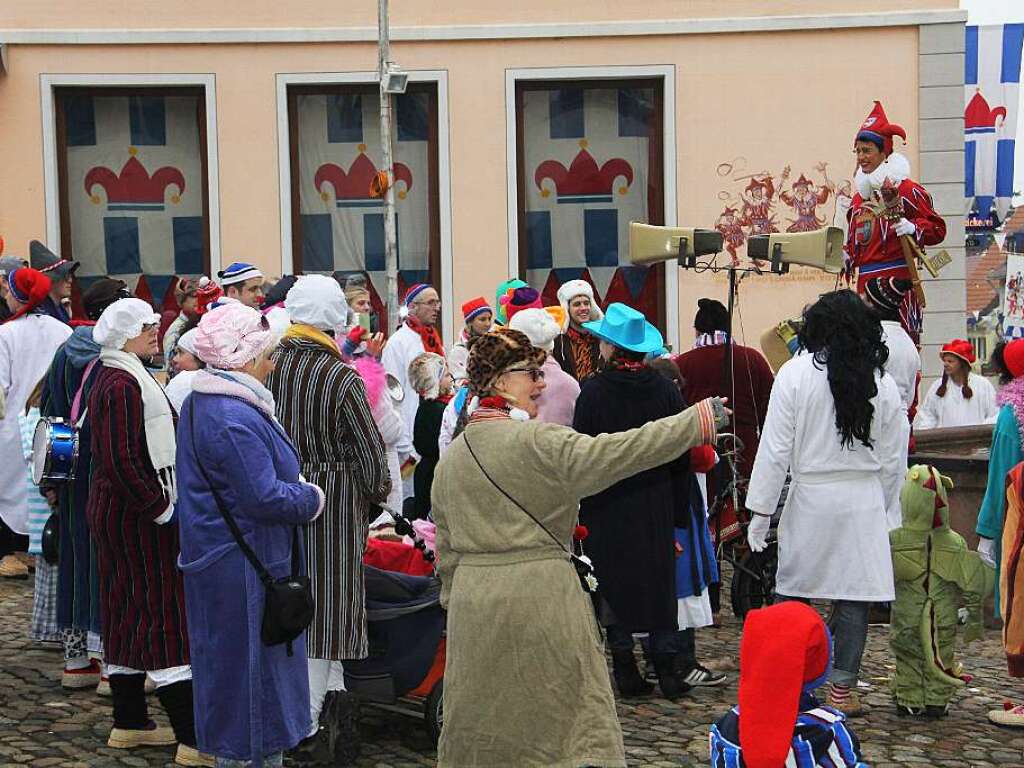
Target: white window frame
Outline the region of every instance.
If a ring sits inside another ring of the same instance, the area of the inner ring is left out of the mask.
[[[379,80],[375,71],[365,72],[322,73],[277,73],[276,78],[277,102],[277,130],[279,173],[281,235],[281,274],[291,274],[293,270],[292,215],[292,199],[288,107],[288,86],[298,85],[377,84]],[[438,216],[440,244],[441,295],[446,302],[454,301],[450,169],[448,74],[447,70],[418,70],[409,72],[409,81],[435,83],[437,90],[438,140]],[[454,342],[454,322],[450,310],[442,313],[442,336],[446,345]]]
[[[506,116],[508,268],[508,276],[519,276],[518,190],[515,91],[517,82],[532,82],[550,80],[609,80],[661,78],[663,82],[663,150],[664,208],[665,226],[675,226],[677,222],[677,179],[675,65],[641,65],[637,66],[602,66],[506,69],[505,82]],[[667,341],[675,351],[679,351],[679,309],[678,305],[679,283],[677,259],[665,262],[665,289]]]
[[[206,124],[207,198],[210,253],[210,271],[213,276],[221,269],[221,247],[219,193],[219,168],[217,146],[216,81],[215,74],[156,74],[136,75],[114,74],[40,74],[40,91],[42,119],[46,244],[53,252],[60,253],[61,245],[59,186],[58,179],[55,89],[68,86],[98,88],[109,87],[165,87],[200,86],[204,89]]]

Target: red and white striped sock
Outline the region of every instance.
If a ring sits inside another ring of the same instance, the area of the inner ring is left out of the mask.
[[[848,700],[850,695],[850,687],[831,683],[831,693],[833,701],[838,702],[844,702]]]

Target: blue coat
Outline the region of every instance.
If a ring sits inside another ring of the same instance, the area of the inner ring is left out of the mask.
[[[693,596],[700,596],[707,587],[720,581],[717,561],[709,530],[703,499],[696,477],[690,473],[688,480],[690,503],[690,525],[686,528],[676,528],[675,533],[676,542],[680,545],[681,553],[676,559],[676,575],[677,597],[681,599]]]
[[[285,645],[265,646],[259,637],[265,595],[262,583],[232,537],[196,464],[190,412],[195,407],[195,445],[202,465],[257,557],[275,579],[291,574],[291,533],[315,516],[321,500],[314,487],[299,482],[299,459],[286,433],[258,407],[236,396],[193,392],[184,403],[177,434],[177,477],[179,496],[176,509],[181,539],[180,565],[184,573],[198,746],[203,753],[262,764],[262,757],[293,747],[311,731],[305,636],[296,639],[289,657]]]

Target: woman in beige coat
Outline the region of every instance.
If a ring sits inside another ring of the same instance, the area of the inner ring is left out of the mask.
[[[537,766],[575,768],[582,766],[625,766],[624,748],[600,634],[590,598],[569,556],[580,498],[594,494],[631,475],[668,462],[692,447],[715,441],[716,422],[728,413],[720,400],[703,401],[681,413],[626,432],[589,438],[563,426],[530,421],[543,386],[542,355],[520,331],[502,329],[484,335],[472,350],[467,368],[471,387],[481,397],[463,434],[455,439],[437,467],[432,494],[443,602],[448,611],[448,637],[444,700],[444,725],[439,746],[439,766]]]

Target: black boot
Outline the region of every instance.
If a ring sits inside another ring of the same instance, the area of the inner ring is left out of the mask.
[[[112,699],[114,727],[121,729],[142,729],[147,727],[149,723],[149,717],[144,688],[146,676],[143,672],[138,674],[114,674],[109,677]]]
[[[318,720],[316,733],[305,738],[290,750],[286,750],[284,755],[285,765],[297,768],[312,767],[325,767],[334,765],[334,756],[337,732],[334,713],[336,692],[328,691],[325,695]]]
[[[166,712],[178,743],[195,749],[197,743],[195,733],[192,680],[185,680],[157,688],[156,694]]]
[[[335,729],[334,765],[338,768],[354,765],[361,752],[361,745],[358,732],[359,700],[354,694],[342,690],[334,692],[331,715]]]
[[[662,696],[670,701],[676,701],[689,691],[690,687],[679,675],[675,667],[675,654],[669,653],[652,654],[655,669],[657,673]]]
[[[619,651],[612,651],[613,671],[614,678],[621,698],[625,699],[646,696],[652,693],[654,686],[648,682],[640,675],[633,652],[629,649]]]

